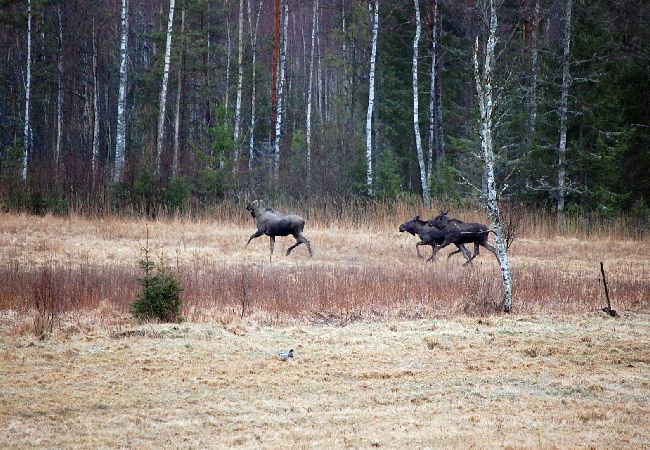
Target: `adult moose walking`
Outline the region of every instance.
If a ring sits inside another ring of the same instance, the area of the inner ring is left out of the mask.
[[[271,262],[276,237],[292,235],[296,239],[296,243],[287,249],[286,254],[288,256],[294,248],[304,243],[307,247],[311,258],[312,252],[309,240],[302,234],[305,222],[303,218],[297,215],[290,214],[286,215],[272,209],[264,207],[260,201],[255,200],[246,203],[245,208],[250,212],[252,217],[256,219],[257,231],[251,235],[245,247],[249,244],[251,240],[260,236],[265,235],[269,236],[270,240],[270,260]]]
[[[420,241],[416,243],[416,250],[418,257],[421,257],[419,250],[419,246],[426,245],[430,245],[434,251],[428,261],[432,259],[435,252],[435,246],[443,243],[446,236],[445,232],[433,226],[429,226],[426,220],[421,220],[418,214],[416,216],[400,225],[399,230],[401,232],[407,232],[413,236],[418,235],[420,239]],[[458,244],[456,248],[458,249],[448,254],[448,259],[455,254],[461,252],[468,262],[471,260],[471,254],[465,247],[463,244]]]
[[[486,225],[475,223],[470,223],[461,221],[457,219],[449,219],[447,210],[427,222],[428,226],[434,226],[442,230],[445,234],[445,239],[439,246],[434,248],[432,258],[441,249],[450,244],[458,245],[463,244],[474,243],[474,253],[468,261],[464,265],[471,263],[474,258],[479,255],[479,246],[482,246],[494,254],[499,262],[499,257],[496,248],[488,244],[488,237],[489,231]]]

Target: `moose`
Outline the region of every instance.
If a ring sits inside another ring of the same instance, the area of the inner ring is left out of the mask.
[[[296,239],[296,243],[287,249],[286,254],[288,256],[294,248],[304,243],[307,247],[311,258],[312,252],[310,242],[302,233],[304,228],[305,221],[301,216],[290,214],[288,215],[282,214],[275,210],[270,208],[266,208],[259,200],[246,203],[245,207],[250,213],[252,217],[256,219],[257,231],[251,235],[245,247],[249,244],[251,240],[260,236],[265,235],[269,236],[270,240],[270,262],[274,250],[275,238],[278,236],[286,236],[291,235]]]
[[[436,227],[442,230],[445,234],[444,240],[439,246],[434,248],[432,257],[441,249],[450,244],[458,245],[463,244],[474,243],[474,253],[468,261],[464,265],[469,264],[479,253],[479,246],[482,246],[494,254],[499,262],[497,250],[492,246],[488,244],[488,237],[489,231],[486,225],[475,223],[471,223],[449,218],[448,211],[443,211],[437,216],[427,222],[428,225]]]
[[[430,245],[433,250],[432,256],[427,261],[431,260],[436,252],[435,251],[435,246],[443,243],[446,235],[443,231],[436,227],[428,225],[427,221],[420,219],[419,215],[416,216],[399,226],[399,232],[407,232],[414,236],[417,234],[421,240],[416,243],[416,250],[418,257],[421,257],[419,250],[419,246],[426,245]],[[462,252],[467,261],[471,261],[471,254],[462,243],[457,245],[457,250],[449,253],[448,258],[457,253]]]

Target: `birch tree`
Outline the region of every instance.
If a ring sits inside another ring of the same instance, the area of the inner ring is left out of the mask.
[[[98,64],[97,43],[95,23],[94,16],[93,19],[92,39],[93,55],[92,65],[93,79],[93,130],[92,153],[91,167],[92,175],[92,179],[93,187],[95,184],[95,179],[99,154],[99,93]]]
[[[311,180],[311,141],[312,129],[311,125],[312,117],[313,79],[314,70],[315,48],[316,23],[317,17],[317,12],[319,5],[319,0],[314,0],[313,7],[312,22],[311,45],[310,65],[309,66],[307,97],[306,128],[307,164],[307,184],[310,188]]]
[[[531,31],[531,66],[529,96],[529,139],[532,139],[536,127],[537,113],[537,99],[538,63],[538,25],[540,9],[539,0],[534,0]]]
[[[128,35],[128,7],[127,0],[122,0],[121,5],[121,23],[120,46],[120,60],[119,89],[117,111],[116,138],[116,145],[113,178],[113,182],[120,183],[123,179],[123,169],[125,160],[126,126],[126,99],[127,77],[127,57]]]
[[[179,145],[180,137],[181,101],[183,94],[185,59],[185,25],[186,7],[184,0],[181,13],[181,28],[180,33],[181,37],[180,48],[180,61],[178,67],[177,86],[177,90],[175,110],[174,137],[173,145],[172,168],[172,178],[176,177],[178,173],[179,161]],[[226,93],[226,105],[228,96]]]
[[[475,79],[480,116],[480,132],[482,156],[485,164],[485,174],[487,187],[486,194],[487,211],[492,223],[492,227],[495,234],[504,290],[503,299],[503,307],[505,312],[510,312],[512,305],[512,283],[506,241],[500,218],[497,189],[495,181],[495,157],[493,147],[494,108],[493,95],[493,88],[495,57],[495,49],[497,42],[497,18],[494,0],[487,0],[486,18],[489,27],[487,41],[484,46],[482,71],[480,70],[478,56],[480,39],[476,38],[473,58]]]
[[[367,170],[366,177],[367,191],[370,196],[373,192],[372,151],[372,124],[374,104],[375,86],[375,74],[377,50],[377,44],[379,20],[379,8],[380,0],[374,0],[374,12],[372,22],[373,27],[372,38],[372,44],[369,75],[369,89],[368,104],[366,122],[366,152]]]
[[[431,207],[427,169],[425,163],[421,139],[419,123],[419,104],[418,73],[418,50],[421,31],[421,20],[420,15],[419,0],[414,0],[416,29],[413,45],[412,76],[413,104],[413,123],[417,157],[420,170],[420,178],[422,190],[422,194],[424,203],[427,208]]]
[[[231,65],[231,56],[232,50],[231,41],[230,6],[230,0],[226,0],[227,10],[226,20],[227,38],[226,66],[226,82],[224,107],[227,116],[229,106],[230,77]],[[184,12],[184,6],[183,9]]]
[[[24,182],[27,178],[30,146],[31,142],[30,113],[31,78],[31,29],[32,17],[31,0],[28,0],[28,11],[27,34],[26,76],[25,87],[25,107],[24,132],[22,178]]]
[[[288,0],[284,0],[284,12],[283,21],[282,42],[282,46],[280,58],[280,70],[278,86],[277,113],[277,119],[275,123],[274,156],[274,177],[277,182],[279,178],[280,144],[281,130],[283,114],[283,106],[285,83],[286,56],[287,50],[288,12]]]
[[[57,77],[58,77],[57,96],[57,130],[54,157],[55,173],[58,174],[61,150],[63,121],[62,116],[63,90],[63,18],[62,16],[61,5],[57,5],[58,25],[59,25],[58,46]],[[94,21],[93,19],[93,50],[95,51]]]
[[[252,73],[251,81],[252,85],[251,90],[251,106],[250,129],[248,164],[248,171],[252,170],[254,155],[255,124],[256,122],[256,61],[257,37],[260,15],[262,7],[262,0],[260,0],[257,7],[254,26],[252,22],[251,0],[247,0],[247,4],[249,27],[249,36],[251,45],[252,53],[251,69]]]
[[[243,81],[243,23],[244,5],[243,0],[240,0],[239,5],[238,36],[238,65],[237,86],[235,112],[235,120],[233,138],[235,145],[234,160],[233,171],[237,171],[239,160],[239,143],[241,120],[242,87]]]
[[[563,45],[562,74],[562,82],[559,112],[560,123],[558,153],[558,176],[557,189],[558,193],[557,206],[557,214],[561,228],[563,225],[563,216],[565,203],[566,185],[566,158],[567,126],[568,91],[570,82],[569,65],[570,46],[571,36],[571,22],[572,0],[566,0]]]
[[[277,118],[277,100],[278,78],[279,52],[279,40],[280,6],[280,0],[274,0],[274,17],[273,21],[274,27],[273,47],[272,74],[271,97],[271,105],[272,109],[271,114],[271,133],[274,133],[275,129],[275,125]]]
[[[437,89],[437,81],[438,77],[437,68],[437,29],[438,15],[437,0],[429,0],[429,37],[431,41],[431,59],[430,82],[429,115],[428,158],[428,173],[430,178],[433,173],[433,168],[434,152],[436,155],[436,161],[440,160],[442,156],[442,151],[437,151],[443,147],[435,145],[443,138],[437,134],[437,118],[438,114]],[[440,135],[443,133],[440,128]]]
[[[156,148],[156,161],[155,171],[159,176],[161,173],[161,156],[164,137],[166,105],[166,100],[168,88],[169,72],[172,42],[173,22],[175,4],[175,0],[170,0],[169,4],[168,23],[167,27],[166,44],[164,60],[164,65],[160,99]]]

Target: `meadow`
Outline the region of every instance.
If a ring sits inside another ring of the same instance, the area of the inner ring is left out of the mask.
[[[432,263],[415,256],[415,238],[398,232],[399,223],[415,214],[407,205],[360,212],[351,209],[300,211],[308,219],[305,231],[315,251],[312,259],[301,245],[288,258],[283,255],[292,238],[279,238],[273,260],[269,262],[268,238],[262,237],[243,247],[255,227],[252,219],[232,204],[206,214],[150,220],[114,217],[0,215],[0,425],[6,431],[0,438],[2,448],[31,447],[307,447],[578,447],[638,448],[650,445],[650,313],[650,268],[645,239],[633,239],[615,226],[586,229],[575,227],[559,237],[548,219],[530,214],[523,217],[519,234],[510,251],[514,282],[513,314],[500,314],[500,271],[494,256],[485,251],[467,268],[458,254],[447,260],[445,248]],[[128,306],[138,291],[138,261],[147,236],[150,248],[175,272],[184,287],[182,324],[140,324],[128,314]],[[599,311],[605,304],[598,262],[604,261],[612,306],[621,315],[614,319]],[[284,363],[274,358],[274,352],[294,347],[297,357]],[[463,219],[487,222],[480,214],[465,210]]]

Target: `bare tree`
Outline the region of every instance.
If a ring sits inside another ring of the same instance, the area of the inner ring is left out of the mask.
[[[311,144],[312,126],[311,122],[312,110],[313,85],[315,46],[315,39],[317,22],[317,13],[319,1],[318,0],[314,0],[313,7],[312,22],[311,45],[311,50],[309,70],[308,78],[307,99],[306,128],[307,162],[307,185],[310,186],[311,182]]]
[[[119,89],[117,111],[116,138],[115,160],[114,164],[113,181],[120,183],[123,179],[123,170],[125,158],[126,128],[126,99],[127,77],[127,57],[128,35],[128,7],[127,0],[122,0],[121,5],[121,21],[120,44],[120,64]]]
[[[239,155],[239,140],[241,121],[242,84],[243,84],[243,22],[244,7],[243,0],[240,0],[239,5],[238,37],[238,69],[235,114],[235,120],[233,136],[235,143],[235,149],[233,170],[236,171],[238,169]]]
[[[431,207],[431,202],[429,190],[429,177],[427,173],[427,168],[425,164],[420,132],[419,121],[419,104],[418,73],[418,50],[421,31],[421,21],[419,4],[419,0],[414,0],[416,29],[413,45],[412,76],[413,104],[413,123],[417,156],[420,170],[420,177],[423,199],[424,203],[427,208]]]
[[[247,0],[248,17],[249,27],[249,35],[252,51],[252,76],[251,107],[250,130],[249,150],[248,161],[248,166],[249,172],[252,168],[254,153],[254,141],[255,133],[256,111],[256,63],[257,37],[260,15],[262,7],[262,0],[260,0],[257,7],[254,26],[252,22],[251,0]]]
[[[279,179],[280,144],[283,111],[283,104],[285,92],[285,75],[286,61],[287,45],[288,15],[288,0],[284,0],[284,4],[282,42],[282,46],[280,58],[280,70],[278,91],[277,112],[277,119],[275,123],[274,156],[274,175],[275,181]]]
[[[157,174],[161,175],[161,158],[164,135],[164,129],[166,106],[166,101],[168,86],[170,61],[172,41],[173,23],[175,4],[175,0],[170,0],[169,5],[168,22],[166,40],[163,75],[160,100],[157,135],[156,156],[156,164],[155,169]]]
[[[480,70],[478,56],[480,39],[476,38],[473,58],[474,62],[474,72],[480,115],[480,130],[482,154],[485,165],[485,173],[487,184],[486,200],[488,214],[492,222],[492,227],[496,237],[498,257],[500,264],[504,290],[503,299],[503,307],[505,312],[510,312],[512,305],[512,282],[507,251],[507,246],[501,221],[494,171],[495,167],[495,157],[493,147],[493,128],[494,124],[493,117],[495,106],[493,100],[493,85],[495,58],[495,49],[497,41],[497,18],[494,0],[487,0],[485,15],[486,21],[489,25],[487,41],[483,52],[482,71]]]
[[[275,125],[277,117],[277,99],[278,77],[279,53],[279,45],[280,4],[280,0],[274,0],[274,18],[273,23],[274,25],[272,74],[271,99],[272,104],[271,119],[271,132],[273,133],[275,129]]]
[[[92,155],[91,167],[92,175],[92,184],[95,185],[95,180],[99,155],[99,95],[98,62],[97,40],[96,36],[95,19],[93,16],[92,44],[93,48],[93,61],[92,65],[93,77],[93,132]]]
[[[533,0],[534,3],[531,30],[531,48],[530,52],[531,64],[529,102],[529,138],[532,138],[533,133],[535,132],[537,117],[537,93],[538,71],[538,26],[540,10],[540,0]]]
[[[23,156],[22,179],[26,181],[28,170],[28,160],[31,141],[30,114],[31,77],[31,47],[32,15],[31,0],[28,0],[28,11],[27,34],[26,76],[25,87],[25,107],[24,130],[24,143]]]
[[[436,129],[435,116],[436,118],[435,109],[436,81],[437,47],[437,0],[429,0],[429,37],[431,41],[431,59],[430,82],[429,117],[428,158],[427,164],[428,168],[428,173],[431,178],[433,169],[433,157],[435,150],[435,144],[436,138],[435,133]]]
[[[57,130],[54,157],[55,172],[58,174],[60,160],[62,139],[63,119],[62,115],[63,93],[63,21],[61,5],[57,5],[58,25],[59,25],[58,46],[57,77],[58,77],[57,96]],[[93,65],[93,69],[95,69],[96,61],[96,48],[95,41],[94,18],[93,19]],[[94,172],[94,164],[93,166],[93,174]]]
[[[560,123],[558,153],[558,176],[557,189],[558,193],[557,206],[557,214],[560,225],[562,227],[563,216],[565,203],[566,185],[566,159],[567,127],[568,92],[570,80],[569,67],[569,62],[571,35],[571,22],[572,0],[566,0],[563,45],[562,76],[562,85],[559,111]]]
[[[368,194],[372,195],[373,191],[372,186],[373,182],[372,161],[372,124],[375,90],[375,74],[377,50],[377,44],[379,20],[379,8],[380,0],[374,0],[374,13],[372,22],[373,26],[372,39],[372,45],[369,76],[369,94],[366,123],[366,156],[367,166],[366,181]]]
[[[180,61],[178,66],[177,85],[177,91],[175,109],[174,138],[173,146],[172,169],[172,177],[174,178],[178,175],[179,159],[179,142],[181,114],[181,101],[183,94],[185,59],[185,17],[186,13],[185,2],[183,2],[181,14],[181,29],[180,33],[181,37],[180,48]]]

